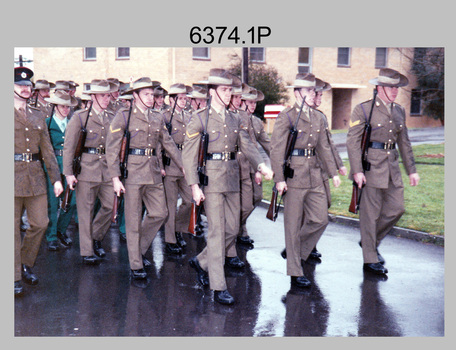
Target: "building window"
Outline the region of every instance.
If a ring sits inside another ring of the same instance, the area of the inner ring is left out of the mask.
[[[305,47],[307,48],[299,48],[298,55],[298,73],[307,73],[311,72],[311,52],[312,54],[311,48]]]
[[[85,48],[84,49],[84,60],[96,60],[96,47],[87,47]]]
[[[118,47],[116,50],[116,58],[119,59],[129,59],[130,57],[130,48],[128,47]]]
[[[417,89],[412,89],[411,94],[410,114],[412,116],[417,116],[421,115],[421,90]]]
[[[254,47],[256,48],[249,48],[249,57],[251,62],[262,63],[266,62],[265,61],[265,50],[264,48],[260,48]]]
[[[351,49],[349,48],[338,48],[338,52],[337,65],[340,67],[349,67],[350,65],[350,57]]]
[[[375,68],[383,68],[387,67],[387,52],[388,54],[387,48],[376,48],[375,64]]]
[[[196,47],[192,49],[192,58],[195,59],[206,59],[206,60],[210,59],[210,53],[209,48],[198,48]]]

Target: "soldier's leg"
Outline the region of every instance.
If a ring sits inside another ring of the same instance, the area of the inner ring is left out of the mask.
[[[376,238],[377,227],[377,223],[379,219],[382,207],[382,189],[374,188],[366,185],[363,189],[361,199],[359,212],[361,240],[363,255],[363,260],[365,264],[378,262]]]
[[[248,236],[247,228],[246,227],[246,223],[247,219],[254,210],[253,197],[254,193],[253,192],[253,186],[252,181],[249,177],[245,179],[241,179],[240,188],[241,192],[240,193],[240,198],[241,203],[240,208],[241,208],[240,219],[240,230],[239,234],[242,236]]]
[[[124,211],[125,217],[126,237],[127,247],[130,266],[131,270],[135,270],[143,268],[140,243],[141,240],[140,235],[142,219],[142,200],[140,191],[142,187],[139,185],[125,184],[124,202]]]
[[[383,191],[382,205],[382,209],[377,225],[377,233],[376,246],[378,247],[385,236],[390,232],[393,227],[400,219],[405,212],[404,201],[404,187],[397,187],[393,186],[391,181],[390,181],[388,190]]]
[[[190,221],[192,200],[192,196],[191,187],[187,183],[185,177],[180,177],[177,181],[180,197],[181,195],[181,203],[178,209],[176,216],[176,231],[180,232],[184,232],[188,233],[188,229]]]
[[[237,256],[235,245],[237,236],[239,231],[240,214],[239,210],[240,206],[240,192],[230,192],[226,193],[225,200],[225,207],[224,205],[225,213],[225,235],[226,257],[233,257]],[[229,255],[232,254],[234,253],[234,255]]]
[[[177,177],[173,176],[165,176],[163,181],[166,198],[166,203],[168,212],[168,216],[165,223],[165,242],[167,243],[176,244],[176,234],[175,236],[176,228],[176,215],[178,196],[178,190]]]
[[[98,196],[100,203],[100,207],[93,221],[92,227],[93,233],[93,238],[98,241],[102,241],[105,236],[111,225],[111,221],[112,209],[113,209],[115,196],[112,183],[111,181],[101,183],[98,189]]]
[[[15,197],[15,204],[14,211],[15,209],[14,234],[14,245],[15,249],[14,264],[14,275],[15,281],[19,281],[22,279],[21,272],[21,263],[22,265],[21,256],[21,251],[22,239],[20,230],[22,214],[25,206],[24,201],[25,203],[25,197]]]
[[[300,233],[302,225],[302,216],[304,212],[304,197],[307,190],[295,188],[289,188],[286,194],[283,198],[284,206],[284,215],[285,237],[287,260],[287,275],[296,277],[303,276],[303,272],[301,264],[301,258],[300,254],[301,244],[301,240]]]
[[[76,215],[76,195],[73,191],[70,202],[68,211],[64,213],[61,209],[60,211],[57,223],[57,231],[63,233],[65,233],[70,223],[73,216]]]
[[[76,203],[78,215],[79,241],[80,247],[80,254],[82,257],[94,255],[93,247],[92,228],[92,220],[96,196],[96,187],[99,184],[85,181],[78,181],[73,195],[76,195]]]
[[[58,213],[59,199],[54,196],[53,186],[47,176],[47,191],[48,209],[48,213],[49,223],[45,233],[46,238],[46,242],[57,241],[57,231]]]
[[[49,219],[47,213],[47,194],[30,197],[26,197],[25,202],[25,207],[27,211],[28,219],[30,227],[26,232],[22,241],[21,256],[22,263],[28,266],[33,267],[40,248],[41,242],[48,225]]]
[[[151,185],[144,185],[142,191],[142,197],[146,207],[147,211],[146,215],[142,222],[140,234],[140,245],[142,254],[145,255],[160,228],[165,221],[168,215],[163,183]]]
[[[301,240],[301,258],[306,261],[311,252],[317,244],[328,224],[329,223],[328,218],[327,195],[323,185],[320,185],[307,191],[304,201],[304,212],[305,220],[300,232]]]

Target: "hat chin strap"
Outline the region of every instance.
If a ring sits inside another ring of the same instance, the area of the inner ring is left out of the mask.
[[[20,98],[24,100],[28,100],[28,96],[27,98],[22,96],[22,95],[19,94],[15,91],[13,92]]]

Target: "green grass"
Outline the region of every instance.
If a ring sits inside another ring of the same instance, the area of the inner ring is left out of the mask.
[[[421,155],[438,154],[444,155],[444,144],[437,145],[421,145],[413,147],[415,156],[417,171],[420,176],[420,184],[416,187],[410,186],[408,177],[405,172],[401,164],[401,168],[404,185],[404,196],[406,212],[395,226],[417,230],[437,235],[444,235],[444,209],[445,205],[444,196],[444,157],[436,158],[420,157]],[[335,215],[357,218],[359,216],[348,212],[351,197],[352,187],[352,183],[347,176],[341,177],[342,183],[339,188],[334,188],[330,179],[332,203],[329,213]],[[273,181],[264,181],[263,190],[264,198],[269,201],[271,197]],[[345,165],[349,170],[349,162],[345,161]]]

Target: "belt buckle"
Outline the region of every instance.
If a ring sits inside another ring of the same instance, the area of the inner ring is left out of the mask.
[[[230,160],[229,159],[230,152],[225,152],[227,151],[223,152],[222,153],[222,160],[226,161]]]
[[[103,148],[98,148],[97,146],[96,150],[96,154],[98,155],[103,154],[103,152],[102,154]]]
[[[153,149],[151,148],[146,148],[145,151],[145,155],[147,156],[151,156],[152,154]]]
[[[223,158],[223,153],[213,153],[212,158],[214,160],[222,160]]]
[[[26,162],[30,162],[32,159],[32,154],[30,153],[22,153],[22,161]]]

